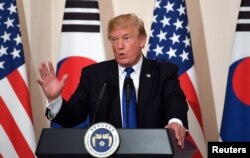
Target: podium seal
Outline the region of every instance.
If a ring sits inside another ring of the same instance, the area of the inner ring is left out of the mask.
[[[117,150],[120,144],[120,137],[118,132],[114,126],[108,123],[102,122],[94,124],[93,125],[89,127],[89,128],[85,134],[84,139],[84,144],[86,149],[88,153],[94,157],[103,158],[108,157],[114,154]]]

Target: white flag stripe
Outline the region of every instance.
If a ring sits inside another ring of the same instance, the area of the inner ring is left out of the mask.
[[[188,70],[187,69],[187,73],[192,83],[198,98],[198,102],[200,100],[199,96],[199,92],[197,80],[196,73],[194,65]]]
[[[240,11],[250,11],[250,7],[242,7],[241,6]]]
[[[27,73],[26,68],[26,64],[24,64],[17,69],[19,72],[19,73],[25,82],[26,85],[28,85]],[[29,86],[26,87],[29,89]]]
[[[8,89],[8,93],[3,93],[3,91],[0,91],[0,94],[12,116],[21,132],[26,140],[32,151],[35,151],[36,144],[35,142],[33,125],[28,115],[17,97],[11,86],[9,82],[6,78],[5,78],[0,81],[0,89]]]
[[[65,8],[64,11],[66,13],[99,13],[99,9],[91,8]]]
[[[201,153],[204,158],[206,157],[207,153],[206,154],[207,149],[205,139],[202,131],[197,119],[196,118],[194,113],[192,109],[191,108],[188,112],[188,119],[190,123],[189,124],[189,129],[193,139],[194,139],[194,141],[197,146],[197,147]]]
[[[250,19],[239,19],[237,23],[240,24],[250,24]]]
[[[234,49],[231,51],[235,53],[232,53],[232,63],[233,63],[238,60],[243,58],[248,57],[250,56],[249,54],[250,50],[249,43],[250,45],[250,32],[236,32],[235,36],[234,45],[233,43],[233,48]]]
[[[64,19],[63,24],[81,25],[100,25],[100,21],[90,20],[65,20]]]
[[[85,33],[87,32],[82,33],[76,32],[78,33],[73,33],[69,32],[71,33],[62,33],[61,36],[61,45],[60,50],[59,61],[65,58],[73,56],[81,56],[89,58],[96,61],[97,62],[104,61],[102,60],[106,59],[104,49],[105,51],[103,42],[102,33]]]
[[[0,153],[2,154],[3,158],[17,158],[18,156],[15,149],[14,148],[12,144],[5,131],[1,125],[0,123],[0,140],[3,142],[0,142]]]

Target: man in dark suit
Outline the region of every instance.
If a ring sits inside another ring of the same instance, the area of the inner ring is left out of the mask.
[[[47,106],[48,111],[47,116],[49,119],[60,124],[65,127],[71,127],[85,121],[88,115],[91,122],[108,122],[118,128],[123,128],[125,123],[124,116],[124,109],[122,103],[122,98],[123,86],[126,74],[125,68],[133,68],[131,75],[133,85],[136,95],[136,128],[170,128],[174,130],[178,143],[182,148],[184,145],[184,140],[188,126],[187,114],[188,108],[185,98],[180,86],[177,74],[178,66],[165,62],[160,62],[146,59],[142,53],[142,48],[144,48],[146,40],[146,33],[142,20],[133,14],[123,14],[110,20],[108,27],[108,37],[112,46],[115,60],[106,61],[88,66],[82,69],[80,81],[75,93],[71,97],[69,101],[65,101],[60,95],[67,78],[66,73],[61,80],[57,79],[51,62],[48,63],[48,67],[45,63],[42,63],[39,69],[41,79],[37,80],[45,93],[49,104]],[[106,88],[100,101],[98,97],[102,88]],[[97,106],[99,101],[99,108]]]

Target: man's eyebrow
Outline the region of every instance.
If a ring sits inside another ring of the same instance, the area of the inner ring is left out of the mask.
[[[133,34],[129,33],[126,33],[121,36],[122,37],[127,36],[131,36]],[[120,37],[116,36],[110,35],[110,38],[118,38]]]

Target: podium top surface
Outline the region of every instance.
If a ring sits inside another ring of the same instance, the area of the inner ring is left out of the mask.
[[[113,157],[134,157],[132,158],[141,157],[145,158],[150,157],[175,157],[178,155],[187,155],[183,157],[185,157],[189,155],[195,151],[195,148],[191,146],[185,150],[181,150],[173,143],[173,139],[169,130],[165,129],[117,129],[120,136],[120,145],[116,153]],[[80,129],[66,128],[60,129],[46,128],[42,131],[36,151],[36,155],[40,158],[46,157],[47,158],[54,157],[52,158],[61,157],[59,158],[70,157],[72,158],[77,157],[91,157],[87,152],[84,145],[84,136],[87,130],[85,129]]]

